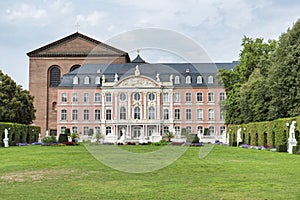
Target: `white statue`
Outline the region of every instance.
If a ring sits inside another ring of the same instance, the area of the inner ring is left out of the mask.
[[[4,140],[3,138],[4,146],[5,147],[9,147],[8,140],[9,142],[8,135],[8,130],[6,129],[4,130],[5,136]]]
[[[42,142],[41,139],[41,134],[39,132],[38,137],[38,142]]]
[[[117,82],[118,80],[118,75],[119,74],[115,73],[115,77],[114,81]]]
[[[102,78],[102,83],[105,83],[105,75],[103,73]]]
[[[5,139],[8,139],[8,130],[6,129],[4,130],[5,136],[4,140]]]
[[[173,80],[173,74],[170,75],[170,80],[168,81],[172,82]]]
[[[160,74],[157,73],[156,77],[156,81],[159,82],[160,82]]]
[[[121,133],[122,131],[122,136],[126,134],[125,132],[125,128],[122,128]]]
[[[237,147],[239,143],[242,142],[241,135],[242,128],[239,128],[237,132]]]
[[[290,126],[289,133],[289,139],[293,139],[294,141],[295,137],[295,127],[296,121],[295,120],[293,121],[292,122]]]
[[[139,67],[140,66],[136,65],[135,74],[135,76],[139,76],[140,74]]]

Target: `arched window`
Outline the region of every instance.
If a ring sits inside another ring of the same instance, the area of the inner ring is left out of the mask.
[[[191,82],[191,76],[187,76],[186,79],[186,84],[190,84]]]
[[[100,76],[96,76],[95,79],[95,84],[99,85],[101,83],[101,79]]]
[[[214,83],[214,79],[213,76],[210,75],[208,78],[208,82],[209,84],[213,84]]]
[[[57,107],[57,102],[53,102],[52,105],[52,110],[55,111],[56,111]]]
[[[202,84],[202,76],[198,75],[200,76],[197,76],[197,84]]]
[[[149,114],[148,112],[149,118],[148,116],[149,120],[154,120],[155,118],[155,108],[151,106],[149,109]]]
[[[58,66],[52,66],[49,71],[49,73],[50,79],[49,77],[50,83],[50,87],[57,87],[60,83],[61,72]]]
[[[179,76],[175,76],[175,84],[180,84],[180,77]]]
[[[78,65],[74,65],[70,68],[70,72],[75,70],[81,66],[77,64]]]
[[[87,75],[84,79],[84,84],[89,84],[90,83],[90,79]]]
[[[135,107],[134,110],[134,119],[140,119],[140,108],[139,107]]]
[[[76,85],[79,83],[79,79],[76,75],[74,78],[73,76],[73,84]]]

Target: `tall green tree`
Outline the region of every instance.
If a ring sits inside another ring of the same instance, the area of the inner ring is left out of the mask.
[[[11,122],[25,124],[31,124],[35,117],[35,110],[33,104],[33,98],[28,91],[23,89],[20,85],[18,85],[7,75],[3,74],[0,69],[0,122]]]

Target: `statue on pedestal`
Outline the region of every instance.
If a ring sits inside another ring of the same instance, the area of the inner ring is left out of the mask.
[[[289,133],[288,144],[288,148],[287,152],[290,154],[294,153],[293,152],[293,146],[296,146],[297,145],[297,141],[295,137],[295,126],[296,122],[297,121],[293,120],[290,126]]]
[[[8,131],[6,128],[4,131],[5,134],[5,138],[3,139],[4,145],[4,147],[9,147],[8,141],[9,141],[8,135]]]

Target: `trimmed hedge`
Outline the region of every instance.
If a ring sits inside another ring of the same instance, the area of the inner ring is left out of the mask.
[[[290,125],[293,120],[296,120],[296,124],[295,133],[296,139],[300,142],[299,138],[300,136],[300,117],[286,118],[278,119],[273,121],[257,122],[247,124],[235,125],[229,125],[226,130],[229,131],[229,139],[230,145],[236,144],[237,129],[242,128],[241,135],[244,144],[245,143],[254,146],[263,146],[267,144],[274,147],[280,147],[280,149],[284,149],[287,146],[289,133],[289,127],[286,126],[286,122],[289,122]],[[246,128],[246,130],[243,129]]]
[[[12,146],[16,146],[17,143],[30,143],[37,142],[38,140],[39,134],[41,130],[40,127],[27,125],[14,123],[4,122],[0,122],[0,139],[1,139],[0,143],[0,147],[3,147],[4,145],[3,140],[5,136],[4,130],[7,129],[8,129],[9,135],[8,133],[9,141],[9,145]]]

